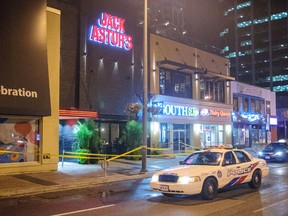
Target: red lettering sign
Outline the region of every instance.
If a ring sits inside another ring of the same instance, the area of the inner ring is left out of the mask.
[[[110,14],[104,12],[98,20],[98,26],[93,24],[90,28],[89,40],[100,43],[102,43],[120,48],[124,48],[125,50],[129,50],[133,48],[133,41],[131,36],[125,34],[125,30],[124,26],[125,22],[125,19],[117,17],[118,16],[113,16]]]

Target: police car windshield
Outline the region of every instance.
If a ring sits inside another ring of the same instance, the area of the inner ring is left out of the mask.
[[[212,152],[206,151],[208,152],[199,152],[192,154],[187,158],[184,160],[184,164],[187,165],[206,165],[217,166],[220,164],[221,156],[222,154],[218,152]]]

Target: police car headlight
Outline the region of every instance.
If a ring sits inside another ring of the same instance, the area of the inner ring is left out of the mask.
[[[153,175],[151,181],[152,182],[158,182],[159,178],[159,176],[157,175]]]
[[[179,177],[178,182],[178,183],[183,184],[187,184],[200,181],[201,180],[200,177],[196,176],[197,177],[182,176],[183,177]]]
[[[283,156],[283,152],[279,151],[281,152],[276,152],[275,155],[278,156]]]

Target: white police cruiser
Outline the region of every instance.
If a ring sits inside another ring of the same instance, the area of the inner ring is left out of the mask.
[[[195,152],[188,156],[184,161],[180,161],[180,165],[156,173],[152,178],[150,184],[152,190],[161,192],[165,195],[180,194],[186,195],[201,194],[203,199],[209,200],[214,199],[217,193],[218,189],[229,187],[247,182],[251,189],[257,189],[260,187],[262,178],[267,176],[269,173],[269,169],[266,165],[266,161],[262,159],[252,157],[249,153],[244,150],[227,148],[213,148]]]

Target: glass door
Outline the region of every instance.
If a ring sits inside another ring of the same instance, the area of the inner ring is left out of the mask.
[[[180,152],[185,150],[185,145],[186,135],[185,130],[174,130],[173,133],[173,152],[176,153],[180,153]]]

